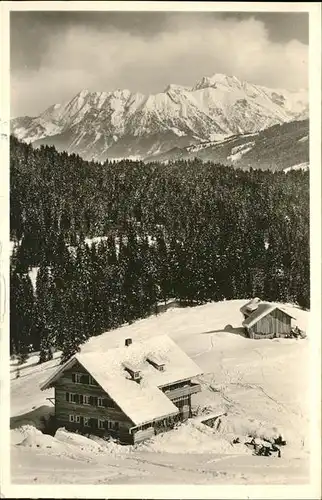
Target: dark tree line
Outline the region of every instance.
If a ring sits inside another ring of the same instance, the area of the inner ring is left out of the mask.
[[[10,156],[10,236],[14,246],[11,262],[11,352],[26,358],[29,349],[40,350],[42,361],[52,358],[53,348],[63,350],[65,360],[89,337],[152,313],[159,301],[174,297],[188,304],[258,295],[266,300],[291,301],[308,308],[310,299],[309,262],[309,172],[295,171],[288,173],[257,170],[244,171],[208,162],[192,161],[175,161],[166,165],[129,161],[98,163],[85,161],[77,156],[58,152],[52,147],[42,147],[37,150],[12,138]],[[84,237],[106,236],[98,245],[87,245]],[[34,291],[28,272],[35,267],[39,268]]]

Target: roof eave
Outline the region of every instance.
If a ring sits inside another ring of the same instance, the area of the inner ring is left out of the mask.
[[[152,419],[139,422],[136,423],[132,420],[134,424],[130,429],[130,431],[136,428],[146,424],[151,423],[170,417],[177,415],[180,413],[179,409],[171,413],[167,413],[163,415],[161,415]]]
[[[283,309],[279,307],[276,307],[276,309],[280,310],[282,312],[286,315],[295,320],[297,319]]]
[[[202,372],[191,375],[182,379],[176,379],[170,382],[168,382],[164,384],[157,385],[158,388],[160,389],[169,385],[176,383],[180,383],[186,381],[188,381],[196,377],[203,375],[203,372]]]
[[[292,319],[296,319],[283,309],[277,306],[270,310],[269,310],[264,314],[253,320],[252,320],[248,323],[246,323],[251,315],[245,320],[242,322],[242,326],[243,326],[246,328],[250,328],[259,321],[275,310],[277,309]]]
[[[77,359],[75,355],[73,357],[66,361],[66,363],[60,366],[60,368],[56,370],[55,371],[40,387],[40,390],[43,391],[48,389],[52,387],[54,382],[59,378],[60,373],[64,373],[62,372],[71,365],[73,365]]]

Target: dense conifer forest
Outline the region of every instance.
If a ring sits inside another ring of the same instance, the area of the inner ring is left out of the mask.
[[[89,337],[153,313],[158,302],[176,298],[186,304],[200,304],[210,301],[257,296],[269,301],[290,301],[306,308],[310,305],[309,256],[309,172],[293,171],[288,173],[257,170],[244,171],[218,164],[196,160],[170,162],[166,165],[127,160],[102,164],[84,161],[80,157],[57,152],[53,147],[43,146],[38,150],[11,137],[10,160],[10,239],[14,243],[10,269],[10,351],[23,361],[31,350],[40,350],[40,362],[51,358],[54,349],[62,349],[64,361]],[[28,272],[34,267],[39,268],[34,289]],[[96,245],[86,244],[85,238],[106,237]]]

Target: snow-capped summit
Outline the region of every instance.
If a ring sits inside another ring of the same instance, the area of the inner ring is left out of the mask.
[[[253,133],[273,125],[308,117],[308,98],[306,89],[297,92],[278,89],[272,89],[242,81],[236,77],[218,73],[211,76],[205,76],[192,87],[173,84],[168,85],[163,92],[146,96],[126,89],[96,92],[86,89],[82,90],[67,103],[54,104],[37,117],[23,117],[12,120],[12,133],[20,139],[37,145],[44,144],[55,145],[57,149],[77,153],[87,159],[103,160],[108,157],[112,158],[133,156],[142,157],[162,153],[174,147],[183,147],[220,137],[243,133]]]
[[[193,90],[203,89],[207,88],[212,87],[216,88],[218,85],[222,86],[231,87],[235,86],[240,88],[241,84],[240,80],[234,76],[229,76],[221,73],[217,73],[212,76],[205,76],[199,81],[196,84],[192,89]]]

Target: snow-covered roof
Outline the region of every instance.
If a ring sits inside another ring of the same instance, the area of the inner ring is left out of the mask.
[[[261,302],[263,303],[258,304],[257,308],[244,320],[242,324],[246,327],[249,328],[251,327],[261,319],[276,309],[280,310],[282,312],[286,315],[294,319],[292,316],[283,309],[274,304]]]
[[[184,353],[170,337],[162,335],[134,342],[130,345],[109,349],[105,352],[81,352],[72,357],[67,363],[58,369],[42,386],[42,390],[49,388],[61,375],[64,371],[77,361],[90,373],[101,387],[116,403],[136,426],[170,414],[178,414],[178,409],[159,388],[166,385],[182,380],[190,379],[202,373],[201,369]],[[128,364],[140,373],[141,379],[140,383],[133,381],[128,373],[123,367]],[[148,362],[149,356],[155,357],[164,363],[164,371],[160,371]]]
[[[256,297],[255,297],[245,304],[240,308],[240,312],[243,314],[248,314],[248,315],[255,310],[256,310],[260,302],[260,299]]]

